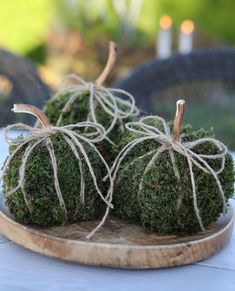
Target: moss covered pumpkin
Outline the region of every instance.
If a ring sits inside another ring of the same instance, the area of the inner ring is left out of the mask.
[[[110,51],[108,60],[106,66],[101,74],[94,83],[85,81],[80,77],[73,75],[67,76],[67,81],[71,83],[67,85],[55,95],[45,104],[44,111],[48,117],[51,124],[61,126],[89,120],[90,121],[101,124],[105,129],[107,133],[107,139],[103,140],[99,145],[100,150],[107,159],[107,160],[111,161],[114,155],[112,151],[111,144],[119,141],[125,129],[125,123],[136,120],[136,116],[138,115],[138,110],[135,106],[134,98],[127,92],[120,89],[106,88],[102,86],[107,77],[114,65],[116,58],[117,50],[116,45],[112,42],[110,42]],[[125,98],[121,100],[120,95]]]
[[[102,200],[97,191],[97,186],[103,194],[104,189],[102,178],[105,171],[105,167],[100,157],[91,145],[82,139],[78,140],[85,151],[96,178],[97,185],[96,188],[87,162],[79,147],[76,147],[79,154],[80,160],[76,158],[72,149],[62,132],[54,130],[52,133],[47,134],[50,138],[52,144],[57,166],[57,176],[60,189],[65,205],[67,213],[65,214],[59,200],[55,186],[55,176],[54,169],[52,165],[52,159],[48,150],[46,138],[33,149],[28,157],[26,165],[23,185],[8,195],[10,191],[17,187],[19,183],[19,175],[20,171],[27,147],[37,143],[34,139],[28,142],[16,151],[5,171],[3,187],[6,203],[11,213],[18,222],[29,224],[36,224],[42,226],[51,226],[64,224],[70,222],[77,222],[97,219],[102,213],[106,205]],[[10,146],[10,154],[12,154],[16,147],[23,143],[26,137],[19,137],[15,145]],[[26,112],[33,107],[26,105],[26,111],[20,107],[19,112]],[[82,190],[82,182],[84,186],[84,201],[81,196]],[[40,138],[40,132],[45,129],[36,129]],[[75,132],[80,134],[78,126]],[[42,131],[42,137],[46,135]],[[83,177],[81,177],[81,168]]]
[[[196,233],[202,229],[195,211],[191,177],[187,157],[181,153],[174,151],[175,164],[176,164],[180,178],[178,178],[174,170],[169,150],[167,148],[154,158],[155,153],[163,144],[154,138],[148,138],[148,134],[156,133],[160,134],[164,132],[164,126],[160,118],[149,118],[145,118],[139,123],[133,123],[129,127],[137,130],[126,132],[119,144],[123,149],[129,144],[129,150],[121,159],[119,168],[116,172],[115,189],[113,202],[115,206],[114,210],[116,215],[132,223],[141,224],[149,231],[153,231],[162,234],[177,234],[184,235]],[[223,200],[217,183],[214,176],[209,172],[204,171],[198,166],[193,163],[192,168],[195,183],[196,199],[197,206],[202,223],[205,228],[216,220],[223,210]],[[194,131],[190,125],[186,125],[181,128],[181,141],[187,148],[187,143],[204,139],[204,142],[200,142],[190,150],[199,155],[210,155],[214,156],[221,153],[222,149],[209,139],[214,136],[213,129],[208,130],[202,129]],[[224,156],[225,165],[222,171],[217,174],[217,171],[223,167],[221,158],[216,159],[204,159],[217,175],[223,190],[226,204],[229,198],[233,196],[234,173],[232,157],[227,151]],[[174,130],[173,123],[168,123],[169,134],[172,135]],[[142,133],[142,128],[147,125],[144,136]],[[137,141],[142,138],[142,142],[134,143]],[[205,166],[202,162],[198,161],[201,166]]]

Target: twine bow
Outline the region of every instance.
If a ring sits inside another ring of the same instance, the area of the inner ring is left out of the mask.
[[[44,126],[43,128],[36,128],[20,123],[10,125],[5,128],[5,139],[8,144],[13,146],[16,148],[6,160],[1,173],[0,180],[3,178],[11,161],[18,152],[25,147],[21,165],[19,171],[19,177],[17,186],[6,193],[6,197],[14,193],[19,189],[21,189],[23,194],[24,200],[30,212],[32,213],[32,209],[26,195],[24,188],[27,162],[34,149],[41,144],[44,143],[49,153],[53,170],[54,181],[54,185],[60,206],[67,220],[67,211],[64,199],[60,187],[58,176],[58,166],[55,152],[51,136],[58,133],[62,136],[71,149],[79,164],[80,180],[80,199],[83,204],[85,201],[85,183],[83,169],[83,165],[81,157],[83,157],[93,181],[96,191],[107,206],[106,211],[101,221],[97,226],[87,237],[89,239],[104,223],[109,212],[109,209],[113,207],[111,203],[113,190],[113,182],[111,176],[110,170],[105,160],[93,144],[104,139],[105,131],[101,125],[92,123],[87,121],[76,124],[59,127],[49,125],[48,121],[41,111],[34,107],[29,105],[18,105],[20,104],[14,106],[13,112],[26,112],[37,116]],[[88,145],[90,147],[96,152],[106,169],[110,184],[108,192],[106,196],[103,195],[98,185],[97,180],[84,144]],[[30,134],[21,138],[11,138],[8,134],[10,130],[19,130],[28,132]],[[77,133],[76,130],[80,130],[84,128],[88,128],[92,129],[92,132],[86,133]],[[43,115],[40,119],[40,114]]]
[[[176,152],[183,156],[187,159],[190,175],[192,190],[194,211],[201,229],[201,230],[205,230],[200,214],[197,202],[197,196],[194,175],[193,166],[197,167],[205,173],[207,173],[213,176],[216,182],[223,206],[223,214],[226,210],[226,199],[218,175],[223,171],[225,164],[225,156],[228,151],[226,146],[219,141],[213,138],[203,138],[189,142],[182,141],[183,134],[178,141],[171,136],[170,129],[165,120],[157,116],[150,116],[139,119],[139,122],[130,122],[125,125],[127,129],[131,132],[138,134],[139,137],[128,143],[120,152],[113,164],[111,169],[113,180],[116,180],[117,173],[123,160],[134,147],[141,143],[149,140],[153,140],[160,144],[160,146],[142,156],[136,158],[124,168],[124,170],[134,163],[148,156],[152,157],[145,168],[139,184],[138,198],[143,187],[144,176],[150,171],[154,164],[164,151],[168,151],[176,178],[180,181],[180,175],[177,166],[174,153]],[[216,154],[197,154],[192,150],[197,146],[208,142],[209,142],[218,148],[220,153]],[[216,159],[221,160],[221,165],[219,169],[215,171],[208,163],[209,160],[214,160]],[[144,122],[151,120],[151,119],[160,122],[163,128],[163,131],[153,126],[147,124]]]
[[[61,88],[54,98],[60,98],[60,95],[71,94],[68,100],[65,104],[57,121],[56,125],[59,126],[65,113],[70,111],[72,106],[78,97],[87,92],[89,93],[89,107],[90,111],[87,120],[98,124],[96,112],[96,108],[98,104],[102,107],[103,111],[113,118],[110,124],[105,130],[107,136],[114,127],[118,121],[122,122],[122,120],[130,116],[135,116],[139,114],[139,111],[135,105],[135,100],[133,96],[129,93],[122,89],[106,88],[100,85],[91,82],[87,82],[83,79],[76,75],[72,74],[64,77],[61,84]],[[124,100],[114,95],[117,93],[121,94],[130,100]],[[66,81],[71,81],[75,83],[71,85],[65,85]]]
[[[70,96],[63,108],[58,118],[56,125],[59,126],[65,113],[71,110],[72,106],[79,96],[83,95],[85,93],[89,93],[89,113],[87,117],[87,121],[90,121],[96,124],[98,124],[96,111],[97,105],[101,106],[104,112],[111,117],[111,121],[110,125],[105,128],[105,139],[112,143],[112,142],[107,136],[117,123],[119,120],[121,129],[124,129],[122,120],[130,116],[134,116],[139,114],[139,111],[135,105],[135,100],[133,96],[129,93],[121,89],[107,88],[102,86],[112,70],[116,62],[118,49],[114,42],[110,41],[109,46],[109,53],[106,65],[101,73],[94,83],[92,82],[87,82],[79,76],[72,74],[68,75],[63,78],[61,83],[59,92],[53,98],[60,98],[61,95],[69,94]],[[126,100],[119,98],[114,94],[122,95]],[[66,85],[66,81],[70,81],[70,85]]]

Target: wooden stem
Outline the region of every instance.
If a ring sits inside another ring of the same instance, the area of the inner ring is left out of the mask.
[[[181,126],[183,118],[183,116],[185,109],[185,101],[183,100],[178,100],[176,104],[176,113],[175,118],[173,124],[173,130],[172,135],[173,133],[173,138],[178,141],[179,141],[180,137]]]
[[[106,65],[104,69],[100,75],[96,80],[95,83],[99,86],[103,84],[112,70],[116,61],[117,57],[117,54],[118,50],[116,44],[114,42],[110,41],[109,46],[109,54],[108,59]]]
[[[50,125],[49,121],[47,117],[41,110],[34,106],[27,104],[14,104],[12,111],[16,113],[27,113],[35,116],[41,123],[44,128],[50,126]]]

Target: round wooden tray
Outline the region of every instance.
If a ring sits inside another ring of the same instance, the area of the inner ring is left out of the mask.
[[[193,236],[184,237],[172,236],[161,236],[151,233],[147,233],[139,226],[130,224],[112,217],[108,220],[99,232],[95,234],[94,238],[88,241],[85,237],[93,228],[98,222],[89,222],[65,226],[45,228],[39,227],[22,225],[14,221],[4,206],[2,201],[0,204],[0,229],[3,235],[14,242],[31,250],[48,256],[79,263],[106,266],[126,268],[157,268],[177,266],[192,263],[206,258],[214,254],[224,247],[229,240],[231,236],[233,225],[233,211],[231,206],[226,216],[222,216],[206,231]]]

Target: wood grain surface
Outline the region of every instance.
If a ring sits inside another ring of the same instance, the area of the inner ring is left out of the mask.
[[[159,236],[153,233],[147,233],[141,226],[129,224],[121,220],[111,217],[102,228],[91,240],[87,240],[86,236],[98,222],[87,222],[65,226],[46,228],[22,225],[14,221],[3,206],[1,206],[0,217],[0,227],[2,234],[14,242],[31,250],[48,256],[79,263],[95,265],[128,268],[157,268],[170,267],[188,264],[204,259],[214,254],[224,247],[230,238],[233,226],[233,212],[231,208],[225,217],[223,216],[206,231],[193,236],[184,237],[172,236]]]

